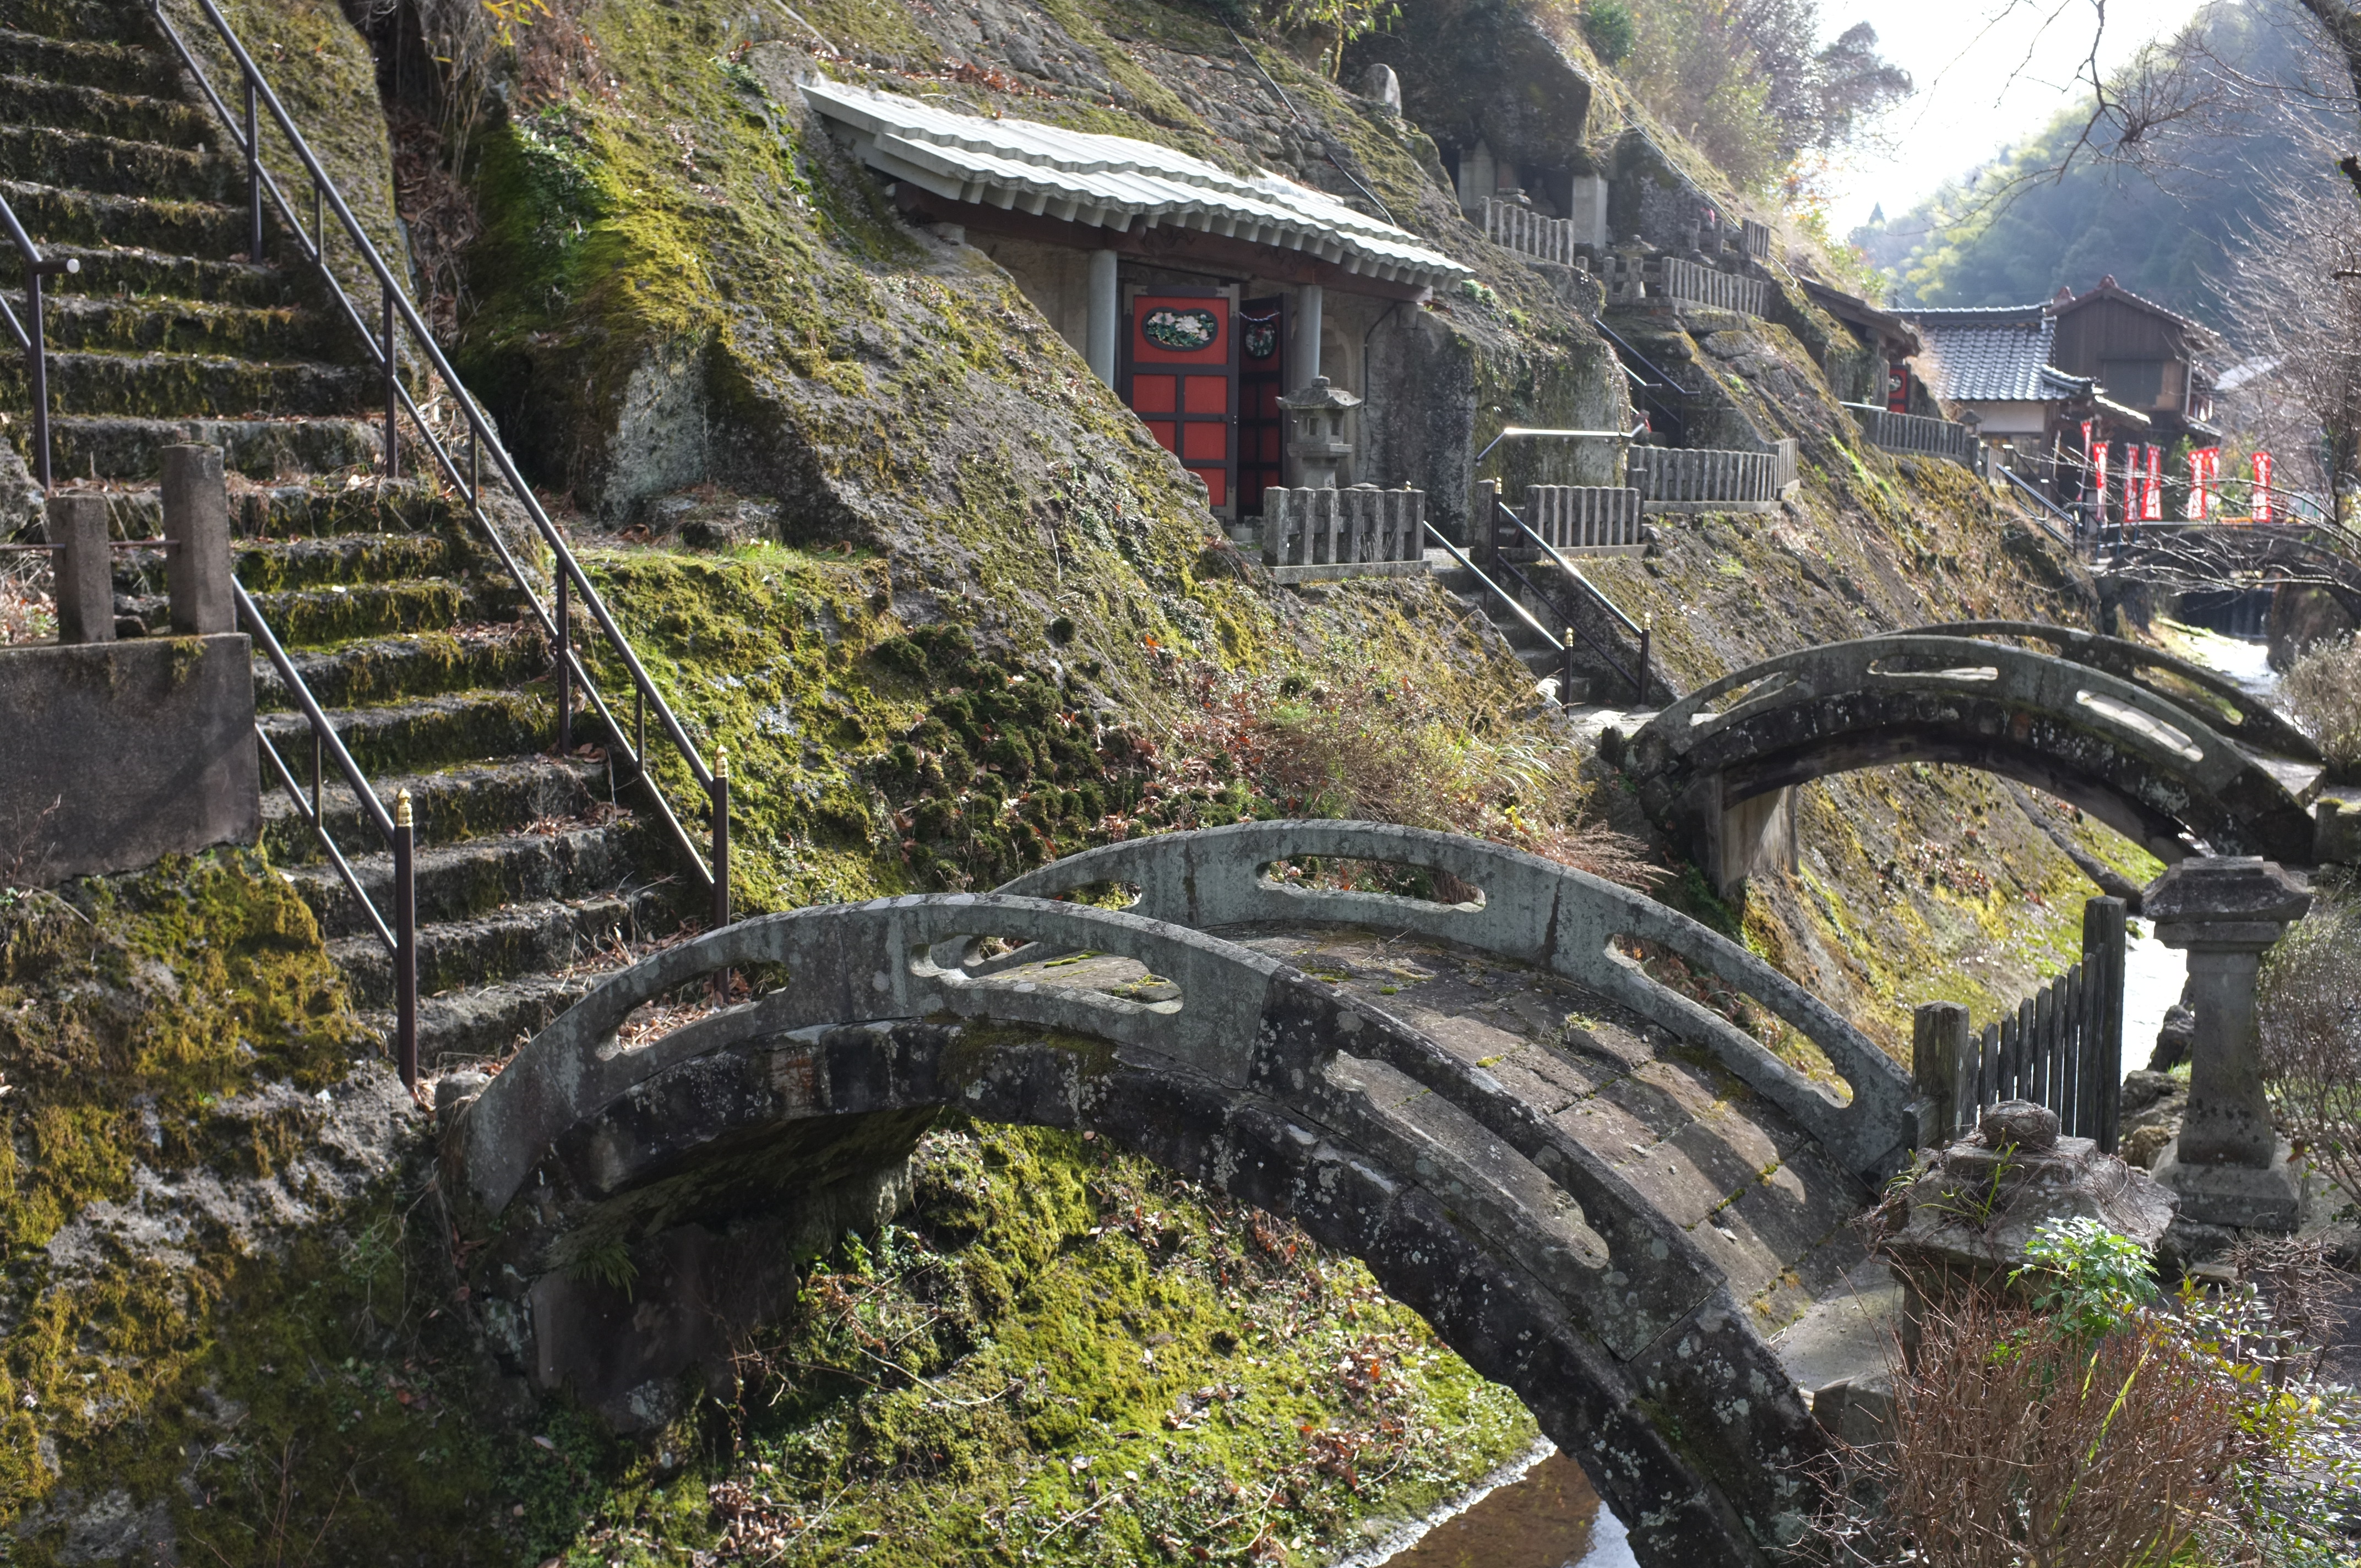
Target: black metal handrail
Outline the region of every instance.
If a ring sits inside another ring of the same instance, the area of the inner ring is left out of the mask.
[[[662,823],[712,898],[715,925],[728,923],[728,886],[686,831],[646,765],[646,718],[650,708],[706,796],[719,862],[726,859],[727,814],[715,775],[647,674],[616,620],[500,442],[490,422],[454,371],[414,305],[214,0],[196,1],[238,67],[245,94],[242,128],[158,0],[148,0],[153,17],[228,131],[248,170],[250,256],[259,259],[266,193],[368,351],[385,388],[385,465],[390,477],[400,473],[398,415],[405,411],[445,479],[466,499],[470,512],[555,650],[559,689],[559,744],[570,750],[574,687],[578,686],[627,763],[629,783],[642,784]],[[525,512],[556,565],[554,605],[545,602],[485,510],[481,465],[488,453],[499,480]],[[634,722],[630,735],[571,645],[569,589],[576,594],[632,686]],[[468,425],[467,469],[428,424],[399,370],[404,337],[416,359],[423,359]],[[380,287],[381,322],[375,326],[363,316],[326,262],[327,214],[332,214]],[[311,231],[259,158],[259,112],[265,109],[313,182]]]
[[[2047,511],[2067,524],[2070,529],[2077,527],[2076,520],[2055,504],[2030,481],[2004,465],[1996,470],[2006,481]],[[2045,519],[2036,515],[2033,520],[2060,543],[2071,545],[2071,539],[2062,534]]]
[[[1476,578],[1478,584],[1510,609],[1553,651],[1563,654],[1567,652],[1566,644],[1550,631],[1511,594],[1492,581],[1474,561],[1430,523],[1422,523],[1428,537],[1438,545],[1461,567]]]
[[[1527,524],[1524,519],[1494,494],[1496,511],[1553,562],[1566,580],[1581,591],[1592,604],[1637,640],[1636,665],[1628,668],[1615,651],[1607,645],[1508,560],[1501,558],[1499,564],[1558,612],[1570,630],[1579,635],[1614,672],[1633,685],[1636,701],[1646,703],[1653,629],[1631,618],[1576,566]],[[1568,681],[1571,677],[1571,639],[1564,642],[1569,658]]]
[[[49,276],[77,274],[81,269],[78,258],[46,258],[17,219],[4,196],[0,196],[0,229],[23,257],[26,271],[27,316],[20,320],[4,297],[0,297],[0,313],[16,344],[27,356],[36,479],[46,494],[52,487],[44,323],[43,279]]]
[[[247,590],[232,576],[231,585],[240,617],[309,724],[313,742],[311,797],[307,803],[302,787],[259,721],[255,727],[258,747],[301,817],[309,827],[393,961],[397,1067],[405,1087],[415,1088],[419,1070],[417,1026],[418,991],[414,877],[414,832],[409,791],[400,791],[390,810],[379,800]],[[324,776],[330,762],[344,777],[371,824],[385,839],[391,861],[392,921],[387,921],[325,825]]]

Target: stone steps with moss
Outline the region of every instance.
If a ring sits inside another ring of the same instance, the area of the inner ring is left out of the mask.
[[[438,924],[481,919],[505,905],[593,899],[630,881],[637,869],[628,824],[551,823],[545,830],[427,846],[417,850],[414,864],[415,905],[421,922]],[[322,864],[290,869],[287,874],[330,938],[364,935],[370,928],[356,897],[333,867]],[[381,850],[349,861],[372,903],[381,911],[390,908],[391,856]]]
[[[350,643],[328,652],[296,652],[290,654],[305,686],[323,707],[347,707],[489,687],[510,687],[547,681],[551,666],[541,638],[511,625],[470,627]],[[258,663],[255,697],[260,712],[287,711],[293,706],[274,667]]]
[[[586,967],[559,973],[532,975],[421,998],[418,1014],[421,1060],[451,1064],[465,1060],[496,1060],[508,1055],[578,1001],[609,971],[605,967]],[[395,1015],[390,1007],[362,1007],[361,1023],[390,1042],[395,1035]]]
[[[674,924],[666,889],[649,887],[566,900],[545,900],[512,905],[478,917],[422,925],[418,933],[420,993],[423,996],[609,962],[651,934]],[[332,939],[327,948],[359,1007],[386,1007],[391,1001],[391,958],[374,934]]]
[[[214,202],[171,201],[68,189],[0,175],[0,192],[33,238],[47,249],[114,247],[223,258],[243,252],[247,237],[248,214],[243,205]]]
[[[243,162],[208,150],[48,126],[0,124],[0,178],[103,194],[167,202],[225,203],[244,200]]]
[[[87,476],[117,479],[154,479],[160,475],[163,447],[192,442],[221,446],[227,471],[266,479],[306,472],[327,472],[375,464],[381,447],[381,426],[365,420],[346,418],[156,418],[56,412],[50,419],[54,471],[60,481]],[[13,422],[6,433],[21,453],[29,455],[29,427],[23,422]]]
[[[611,800],[604,764],[533,755],[500,762],[471,764],[427,773],[373,775],[369,782],[387,801],[406,790],[412,795],[415,831],[421,843],[457,842],[511,834],[538,822],[584,819]],[[319,863],[324,858],[313,833],[278,787],[264,795],[260,842],[274,862],[287,868]],[[382,840],[349,789],[339,781],[323,792],[323,816],[330,837],[347,855],[363,856],[382,850]],[[308,748],[290,761],[308,781]]]
[[[192,441],[220,445],[230,476],[236,576],[384,804],[407,789],[415,812],[425,1053],[500,1051],[579,997],[596,969],[674,924],[672,865],[651,849],[603,765],[539,754],[555,740],[554,693],[544,640],[517,618],[521,597],[474,524],[434,482],[381,478],[381,389],[360,341],[272,218],[261,258],[249,262],[244,170],[206,106],[192,96],[138,0],[0,0],[0,190],[39,244],[83,265],[47,292],[54,470],[62,483],[100,482],[119,537],[159,535],[161,448]],[[389,961],[359,906],[266,761],[262,845],[318,916],[353,994],[367,1007],[390,1002]],[[389,855],[374,822],[343,784],[321,792],[325,826],[381,913],[390,914]],[[268,659],[257,657],[259,728],[299,781],[312,782],[313,732]],[[141,550],[116,559],[117,613],[155,628],[167,619],[162,554]],[[0,356],[0,407],[26,400],[22,364]],[[29,455],[29,422],[11,420],[6,435]]]
[[[283,305],[231,304],[176,298],[145,299],[134,293],[112,297],[68,294],[45,298],[45,341],[50,350],[129,355],[161,354],[234,356],[285,361],[305,358],[317,348],[318,326],[306,313]],[[22,317],[26,306],[23,293],[0,290],[0,297]]]
[[[23,65],[13,54],[5,57],[8,68],[0,77],[0,124],[39,126],[76,126],[126,139],[205,151],[212,146],[212,128],[203,113],[176,98],[22,73]]]
[[[60,38],[0,27],[0,59],[7,61],[14,74],[63,85],[88,87],[118,94],[176,97],[179,84],[171,62],[164,51],[85,38]]]
[[[369,707],[326,710],[329,724],[356,762],[373,780],[379,773],[454,765],[531,751],[544,744],[554,727],[554,706],[545,696],[510,690],[478,690]],[[260,715],[257,723],[284,755],[310,755],[310,725],[299,713]]]

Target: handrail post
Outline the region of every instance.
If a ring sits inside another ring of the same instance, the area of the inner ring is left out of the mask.
[[[29,318],[26,327],[29,340],[29,378],[33,414],[33,435],[36,453],[36,478],[45,494],[53,488],[49,422],[49,400],[47,385],[42,269],[38,263],[28,261],[27,271],[27,298]]]
[[[257,265],[262,261],[263,237],[263,196],[258,153],[258,88],[252,75],[245,78],[244,115],[245,149],[249,198],[248,261]]]
[[[394,291],[390,283],[382,284],[383,334],[383,359],[385,399],[385,472],[388,479],[399,479],[400,466],[397,416],[399,406],[396,306]]]
[[[730,923],[730,895],[729,883],[729,772],[726,748],[717,744],[712,765],[711,804],[711,866],[713,880],[711,894],[712,929],[719,931]],[[725,969],[715,975],[715,1001],[726,1004],[730,992],[731,976]]]
[[[404,788],[396,796],[391,850],[396,943],[394,957],[394,979],[398,1069],[404,1087],[415,1091],[419,1075],[417,1020],[418,996],[418,969],[414,875],[414,832],[412,796]]]
[[[570,651],[570,578],[562,567],[556,572],[555,615],[558,634],[555,653],[558,701],[557,728],[557,749],[561,755],[570,754],[573,749],[572,731],[573,692]]]

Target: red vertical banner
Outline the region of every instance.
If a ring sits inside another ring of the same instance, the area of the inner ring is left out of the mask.
[[[2151,444],[2147,449],[2147,469],[2141,514],[2144,521],[2162,521],[2162,483],[2161,473],[2162,447]]]
[[[2090,455],[2093,486],[2093,495],[2097,503],[2097,521],[2102,526],[2105,524],[2108,503],[2108,444],[2103,444],[2093,446],[2089,444],[2089,422],[2085,421],[2086,448]]]
[[[2141,517],[2141,449],[2137,444],[2126,442],[2123,484],[2123,508],[2121,515],[2125,525],[2136,523]]]
[[[2186,521],[2204,521],[2207,513],[2207,493],[2205,486],[2207,452],[2203,449],[2191,449],[2187,459],[2190,470],[2189,491],[2184,514]]]
[[[2253,502],[2251,510],[2252,521],[2259,524],[2271,522],[2274,511],[2271,491],[2272,455],[2268,452],[2258,450],[2253,455]]]

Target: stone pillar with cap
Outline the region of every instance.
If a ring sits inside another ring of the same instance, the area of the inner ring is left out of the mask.
[[[1335,488],[1338,485],[1338,469],[1354,450],[1344,435],[1345,414],[1362,404],[1361,397],[1334,386],[1323,375],[1297,390],[1275,400],[1292,416],[1295,433],[1289,448],[1299,463],[1299,488],[1314,489]]]
[[[2153,1174],[2180,1194],[2183,1218],[2206,1224],[2285,1231],[2296,1228],[2302,1206],[2304,1173],[2273,1127],[2261,1072],[2257,1011],[2257,983],[2261,957],[2310,906],[2312,895],[2294,875],[2258,857],[2200,857],[2184,861],[2167,871],[2144,894],[2144,913],[2155,922],[2158,940],[2189,953],[2189,998],[2194,1013],[2190,1098],[2180,1134],[2158,1157]]]

